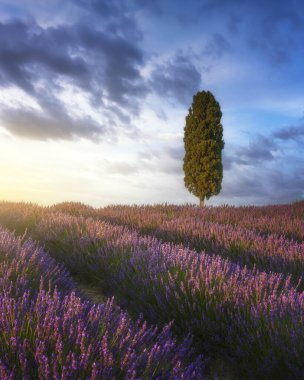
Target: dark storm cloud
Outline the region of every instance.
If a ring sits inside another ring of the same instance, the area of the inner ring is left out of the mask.
[[[195,93],[201,88],[201,75],[200,73],[191,60],[191,58],[182,53],[178,53],[172,60],[160,64],[155,67],[151,75],[151,87],[159,96],[164,97],[173,102],[177,102],[186,106],[190,105],[194,93]]]
[[[5,79],[2,85],[16,85],[32,95],[35,95],[35,83],[39,77],[37,70],[42,68],[48,71],[44,73],[53,73],[71,78],[77,82],[83,84],[88,82],[89,71],[85,61],[81,56],[74,57],[69,54],[68,49],[73,44],[73,38],[69,30],[63,27],[55,29],[43,29],[34,23],[29,24],[19,21],[12,21],[8,23],[0,23],[0,71]]]
[[[138,102],[148,91],[144,81],[140,73],[140,69],[144,64],[144,58],[142,50],[136,45],[118,36],[109,36],[103,32],[97,30],[93,30],[83,26],[77,28],[77,40],[80,44],[82,49],[86,50],[88,55],[93,55],[93,61],[90,69],[96,74],[96,78],[92,78],[95,87],[100,90],[100,85],[97,80],[102,80],[102,84],[108,95],[111,100],[123,106],[127,106],[135,111],[139,106]]]
[[[3,126],[15,134],[40,138],[67,138],[71,136],[84,136],[94,139],[96,135],[105,133],[105,128],[92,120],[89,116],[77,121],[70,118],[66,110],[57,97],[59,91],[68,83],[86,93],[92,105],[96,110],[101,111],[103,116],[107,115],[109,124],[114,119],[118,123],[125,124],[130,130],[130,113],[138,113],[140,109],[140,102],[147,93],[148,89],[139,71],[144,66],[144,55],[137,43],[126,39],[122,36],[80,24],[43,28],[34,21],[28,22],[14,20],[7,22],[0,22],[0,86],[5,87],[15,86],[21,89],[36,100],[42,109],[43,116],[30,110],[21,109],[14,112],[9,108],[2,107],[1,114],[1,119]],[[115,124],[112,124],[112,130],[107,129],[107,133],[115,134]],[[26,119],[23,128],[21,114]],[[39,124],[43,130],[39,131]]]
[[[43,75],[58,75],[71,79],[79,86],[95,95],[101,95],[102,90],[106,90],[110,99],[119,104],[126,104],[126,99],[134,95],[133,101],[146,92],[139,70],[143,63],[143,54],[138,46],[120,37],[108,35],[102,31],[91,29],[83,25],[65,26],[44,29],[35,24],[26,24],[19,21],[15,21],[6,24],[0,23],[0,69],[8,83],[14,84],[27,91],[32,90],[35,96],[33,85],[39,78],[39,70],[44,69]]]

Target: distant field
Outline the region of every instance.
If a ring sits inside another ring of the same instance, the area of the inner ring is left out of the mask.
[[[220,379],[304,379],[304,200],[288,205],[276,205],[261,207],[207,207],[202,209],[189,205],[113,206],[97,209],[78,203],[67,202],[48,207],[22,203],[0,202],[0,379]]]

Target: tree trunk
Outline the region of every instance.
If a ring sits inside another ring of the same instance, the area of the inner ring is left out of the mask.
[[[200,207],[203,208],[204,206],[204,198],[201,198],[200,201]]]

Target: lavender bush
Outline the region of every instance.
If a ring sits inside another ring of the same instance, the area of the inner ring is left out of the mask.
[[[190,339],[186,338],[182,344],[177,345],[170,332],[170,324],[165,326],[161,332],[156,327],[150,327],[141,318],[133,323],[127,313],[119,310],[112,300],[108,300],[105,304],[93,305],[77,296],[73,290],[75,285],[64,268],[59,265],[40,248],[31,241],[27,240],[23,242],[5,230],[0,229],[0,376],[1,380],[12,379],[164,379],[203,379],[202,362],[200,356],[191,364],[187,358],[191,356]]]
[[[99,217],[103,220],[138,229],[143,234],[149,233],[165,241],[188,246],[198,251],[204,250],[211,254],[220,255],[238,264],[249,267],[255,267],[268,272],[276,272],[293,275],[293,281],[295,285],[302,279],[304,270],[304,242],[295,241],[278,234],[257,232],[255,227],[256,220],[252,217],[246,228],[236,225],[221,223],[228,219],[227,215],[231,211],[234,220],[237,208],[213,208],[202,210],[195,208],[166,206],[163,210],[157,207],[152,210],[148,209],[152,207],[134,207],[128,212],[128,206],[101,209],[98,213]],[[281,233],[283,228],[288,229],[289,224],[280,222]],[[302,227],[304,232],[304,220],[297,220]],[[284,214],[285,220],[289,216]],[[240,219],[244,221],[244,217]]]
[[[163,326],[174,319],[173,330],[182,338],[191,333],[194,337],[194,347],[206,354],[223,355],[235,364],[242,378],[277,379],[302,379],[304,371],[302,359],[304,352],[304,309],[304,296],[301,285],[294,286],[303,274],[303,244],[301,240],[301,226],[303,215],[303,201],[295,205],[240,209],[226,207],[201,210],[188,206],[126,207],[122,206],[96,210],[73,204],[58,205],[56,211],[63,209],[64,213],[54,212],[56,208],[39,209],[40,216],[26,206],[19,205],[11,211],[0,206],[0,221],[9,221],[13,229],[14,220],[20,220],[16,215],[22,215],[22,226],[27,226],[27,220],[31,221],[29,231],[45,248],[56,261],[63,263],[78,280],[92,282],[108,295],[115,295],[121,304],[133,314],[143,313],[149,321]],[[254,218],[266,218],[265,226],[259,229]],[[149,232],[152,236],[141,236],[134,228],[143,233]],[[167,244],[154,237],[161,237]],[[112,223],[100,222],[100,218]],[[245,223],[236,222],[237,217]],[[83,209],[86,217],[80,216]]]
[[[240,363],[250,363],[250,369],[261,378],[298,378],[304,369],[301,358],[304,353],[303,328],[304,294],[297,291],[290,283],[290,277],[285,277],[281,274],[269,274],[255,270],[248,270],[219,257],[196,252],[181,246],[162,243],[153,237],[140,237],[135,231],[131,232],[124,227],[114,226],[91,219],[87,220],[62,214],[53,214],[39,223],[36,232],[42,238],[52,254],[76,272],[86,270],[86,276],[91,276],[102,289],[119,297],[121,303],[135,313],[143,311],[150,321],[165,323],[174,318],[174,328],[180,335],[190,332],[194,335],[196,345],[208,352],[212,351],[225,353],[236,359]]]
[[[276,205],[260,207],[251,206],[239,207],[228,206],[216,207],[207,207],[201,208],[190,205],[180,206],[172,205],[140,206],[110,206],[96,210],[92,214],[110,222],[121,223],[131,227],[147,229],[146,231],[157,228],[163,223],[171,220],[175,218],[193,218],[216,223],[234,226],[236,225],[259,232],[263,235],[270,234],[284,235],[284,237],[293,240],[304,241],[304,202],[300,201],[290,205]],[[56,211],[60,211],[59,207]]]

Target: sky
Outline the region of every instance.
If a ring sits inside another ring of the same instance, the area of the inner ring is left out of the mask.
[[[98,0],[0,0],[0,200],[33,202],[45,205],[66,201],[78,201],[97,207],[113,204],[199,203],[184,186],[183,161],[184,153],[183,138],[186,114],[197,91],[211,91],[221,106],[225,146],[223,153],[223,180],[220,194],[209,199],[206,205],[258,205],[293,202],[304,198],[304,4],[302,0]]]

